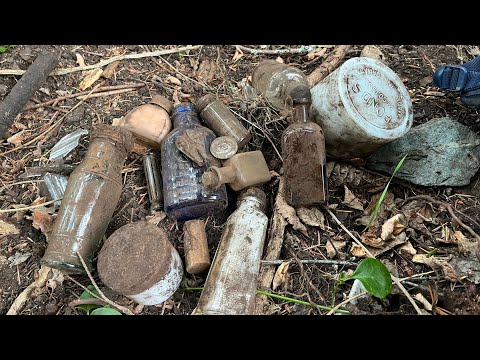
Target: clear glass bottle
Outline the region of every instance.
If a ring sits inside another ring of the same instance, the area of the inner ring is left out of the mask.
[[[266,235],[268,223],[268,217],[264,214],[266,199],[264,192],[257,188],[249,188],[239,196],[238,207],[230,216],[226,223],[215,255],[197,306],[192,313],[196,315],[207,315],[211,314],[228,315],[254,315],[257,281]]]
[[[147,187],[148,194],[150,203],[150,213],[152,214],[159,210],[163,210],[163,201],[162,180],[158,164],[158,159],[156,155],[152,152],[148,152],[143,155],[143,164]]]
[[[278,110],[283,110],[289,108],[290,96],[292,89],[300,85],[309,86],[304,73],[296,67],[280,63],[274,60],[264,60],[257,65],[252,74],[252,85],[257,91],[262,94],[271,106]]]
[[[84,159],[70,175],[60,208],[51,232],[48,236],[48,246],[41,261],[44,265],[70,273],[84,273],[85,271],[77,254],[78,251],[91,271],[95,254],[98,249],[121,195],[123,185],[121,172],[126,158],[133,145],[133,136],[131,132],[125,129],[108,125],[98,125],[91,135],[89,147]]]
[[[319,125],[310,121],[311,94],[309,88],[304,86],[299,86],[292,90],[293,114],[291,120],[292,124],[285,129],[282,138],[282,155],[284,163],[285,200],[293,207],[306,206],[306,207],[321,204],[328,200],[328,183],[326,171],[326,162],[325,141],[322,129]]]
[[[226,183],[234,190],[238,191],[251,186],[257,186],[266,183],[271,179],[271,175],[262,152],[257,150],[249,152],[239,153],[226,160],[222,167],[213,166],[209,167],[202,177],[203,184],[215,189]]]
[[[212,130],[200,125],[200,120],[193,104],[189,103],[181,103],[175,107],[172,117],[174,128],[162,143],[161,152],[161,158],[164,200],[164,211],[170,218],[181,221],[204,217],[227,207],[227,196],[225,184],[216,189],[210,188],[202,184],[202,175],[209,166],[221,166],[220,161],[210,155],[203,166],[199,166],[182,154],[176,145],[176,139],[188,130],[194,131],[202,135],[204,139],[205,153],[210,154],[210,144],[216,137]]]
[[[211,94],[207,94],[197,101],[197,108],[201,117],[207,125],[210,128],[219,136],[229,136],[234,138],[238,145],[238,149],[242,149],[251,138],[251,134],[241,123],[224,103],[217,99],[215,95]]]

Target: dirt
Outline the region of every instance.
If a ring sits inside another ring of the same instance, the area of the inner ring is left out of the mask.
[[[10,209],[19,204],[29,205],[46,194],[40,176],[24,177],[27,169],[47,163],[48,151],[63,136],[80,128],[91,130],[93,126],[102,123],[110,124],[114,118],[120,118],[137,106],[148,102],[156,92],[172,101],[195,101],[207,93],[214,93],[237,114],[253,135],[245,150],[259,150],[263,152],[270,170],[281,173],[282,162],[278,156],[282,132],[288,125],[286,119],[258,98],[246,100],[241,87],[258,62],[267,58],[276,59],[277,55],[241,53],[233,46],[203,46],[200,50],[121,61],[110,79],[101,78],[94,85],[104,81],[104,86],[140,83],[147,85],[128,92],[88,99],[75,110],[68,113],[80,100],[72,98],[32,110],[23,111],[0,143],[0,209]],[[325,213],[325,230],[309,225],[307,236],[287,227],[281,258],[300,260],[291,262],[284,281],[272,292],[309,303],[330,306],[337,277],[341,271],[352,271],[355,267],[342,265],[340,261],[358,263],[361,259],[350,254],[352,242],[345,232]],[[413,102],[414,127],[436,117],[450,116],[480,134],[480,108],[463,106],[457,95],[441,91],[432,84],[432,72],[443,64],[459,64],[469,60],[478,52],[478,45],[382,45],[381,49],[387,65],[397,73],[408,90]],[[430,314],[480,314],[480,288],[463,275],[456,281],[449,280],[442,271],[417,262],[396,247],[378,256],[397,277],[408,278],[403,284],[412,296],[421,293],[433,306]],[[47,245],[45,233],[33,226],[31,210],[0,213],[0,220],[14,225],[19,234],[0,235],[0,314],[5,314],[22,291],[34,281]],[[405,234],[418,254],[430,254],[437,258],[461,257],[459,241],[452,234],[460,232],[468,239],[474,239],[470,233],[453,221],[449,213],[441,206],[424,202],[410,219]],[[87,66],[116,55],[159,50],[167,47],[150,45],[84,45],[26,46],[20,45],[0,55],[0,69],[26,69],[43,49],[63,51],[57,68],[76,67],[79,54]],[[400,181],[391,182],[390,189],[395,199],[386,217],[400,211],[396,204],[412,195],[426,194],[437,200],[451,204],[458,217],[476,233],[480,233],[479,189],[480,182],[478,173],[467,187],[419,187]],[[140,154],[131,153],[126,160],[123,173],[123,191],[105,235],[109,236],[123,225],[148,218],[150,207]],[[142,315],[190,314],[196,306],[200,293],[189,289],[202,287],[207,274],[193,275],[186,273],[179,290],[168,300],[159,305],[139,307],[133,301],[106,288],[94,271],[93,278],[110,299]],[[70,305],[84,290],[67,277],[56,287],[47,286],[24,304],[19,314],[63,315],[67,314],[86,315],[84,310]],[[416,314],[415,310],[403,292],[395,286],[393,292],[384,299],[373,298],[345,306],[354,314]],[[79,93],[79,85],[86,74],[80,71],[64,75],[51,76],[26,107],[42,103],[70,93]],[[344,183],[334,184],[330,183],[329,202],[343,225],[359,237],[363,228],[358,222],[364,213],[344,205]],[[228,189],[228,210],[207,219],[207,236],[210,255],[212,260],[226,220],[234,209],[238,193]],[[327,311],[289,301],[270,298],[269,315],[323,314]],[[333,49],[328,46],[323,56],[308,60],[305,54],[281,54],[283,62],[297,66],[307,74],[311,73]],[[184,260],[183,223],[176,223],[167,217],[156,225],[168,232],[169,239]],[[23,131],[23,144],[39,135],[65,115],[61,126],[31,144],[4,155],[16,147],[5,139]],[[301,259],[327,259],[326,244],[346,241],[347,245],[336,252],[333,261],[339,261],[336,265],[301,263]],[[88,136],[83,136],[79,145],[59,165],[78,165],[88,149]],[[271,217],[279,179],[275,177],[262,187],[267,195],[267,216]],[[0,75],[0,101],[6,96],[18,80],[18,76]],[[350,188],[366,209],[374,194],[364,187]],[[351,284],[340,285],[336,295],[336,304],[347,299]],[[32,255],[17,265],[11,265],[10,256],[28,253]],[[84,286],[92,284],[86,275],[73,275],[73,279]],[[346,58],[359,55],[364,46],[355,45]],[[53,216],[58,211],[49,204]]]

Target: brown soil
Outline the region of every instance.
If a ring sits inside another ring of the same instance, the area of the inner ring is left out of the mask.
[[[254,134],[246,150],[262,150],[270,169],[280,173],[282,164],[277,154],[280,149],[281,134],[287,125],[285,118],[269,107],[260,99],[246,101],[241,89],[241,81],[249,76],[258,62],[268,58],[275,59],[277,55],[255,55],[245,52],[238,60],[234,46],[204,46],[200,49],[185,53],[120,61],[113,77],[105,81],[105,85],[143,83],[147,85],[130,92],[88,99],[76,110],[66,116],[63,125],[37,142],[2,156],[5,152],[15,148],[6,138],[24,130],[24,143],[34,138],[78,103],[79,99],[70,98],[48,106],[22,112],[0,144],[0,209],[9,209],[18,204],[28,205],[45,194],[40,176],[24,177],[26,169],[47,163],[49,149],[63,136],[80,128],[91,130],[93,125],[112,122],[114,118],[122,117],[135,107],[148,102],[156,92],[172,100],[190,100],[194,102],[207,93],[213,92],[233,110],[247,121],[241,121]],[[480,130],[480,109],[461,105],[458,95],[437,90],[431,79],[434,69],[444,64],[459,64],[471,59],[478,50],[478,46],[398,45],[381,45],[386,63],[398,74],[409,91],[413,102],[415,126],[437,117],[451,116],[478,134]],[[480,314],[480,287],[469,277],[460,277],[454,282],[440,270],[415,262],[396,247],[378,256],[398,278],[411,277],[404,285],[411,295],[421,294],[433,305],[432,314]],[[31,211],[0,214],[0,220],[14,225],[18,234],[0,235],[0,314],[5,314],[22,291],[34,281],[47,245],[45,235],[33,225]],[[0,69],[26,69],[44,48],[63,50],[58,68],[75,67],[79,54],[88,66],[119,54],[160,50],[166,46],[105,46],[85,45],[26,46],[20,45],[0,55]],[[274,292],[280,295],[330,307],[336,277],[341,271],[354,270],[353,266],[304,264],[295,261],[290,264],[285,281]],[[426,204],[421,215],[411,218],[405,231],[410,242],[420,255],[428,252],[450,259],[462,256],[456,243],[441,242],[442,230],[461,231],[466,238],[473,238],[468,232],[453,221],[449,213],[437,205]],[[337,252],[332,260],[346,260],[357,263],[362,259],[350,254],[352,242],[340,227],[325,214],[326,232],[308,225],[308,237],[288,227],[281,259],[327,259],[327,244],[335,240],[347,240],[346,246]],[[123,192],[106,233],[107,237],[123,225],[145,219],[150,214],[146,184],[140,155],[131,153],[125,162]],[[403,182],[393,182],[390,188],[397,200],[420,194],[427,194],[438,200],[451,204],[457,215],[478,234],[480,230],[480,211],[478,206],[480,183],[478,172],[469,185],[461,188],[423,188]],[[94,272],[94,278],[110,299],[141,314],[190,314],[198,302],[199,292],[182,289],[202,287],[206,274],[192,275],[186,273],[180,289],[162,305],[139,307],[132,301],[106,288]],[[19,314],[85,314],[84,310],[69,306],[84,290],[66,277],[58,286],[45,286],[25,303]],[[403,293],[394,286],[394,291],[384,299],[371,298],[347,306],[354,314],[416,314],[415,310]],[[85,76],[81,71],[65,75],[51,76],[27,106],[45,102],[67,94],[79,92],[79,84]],[[359,235],[363,228],[354,221],[362,217],[362,211],[352,209],[343,204],[344,186],[330,186],[330,204],[338,204],[335,214],[349,230]],[[207,233],[210,255],[212,260],[226,220],[235,207],[237,193],[229,189],[229,209],[207,220]],[[269,314],[325,314],[305,305],[271,298]],[[165,218],[157,224],[168,233],[169,239],[184,259],[183,225]],[[305,55],[282,54],[283,62],[299,66],[307,75],[321,64],[324,55],[308,61]],[[77,148],[64,159],[64,164],[76,165],[82,160],[88,146],[88,136],[84,136]],[[271,218],[278,182],[274,179],[262,187],[268,197],[267,214]],[[0,80],[0,101],[8,94],[19,77],[1,75]],[[352,192],[366,206],[374,195],[362,188],[352,188]],[[347,283],[337,290],[336,304],[347,299],[351,284]],[[10,256],[31,253],[27,260],[12,266]],[[74,279],[85,286],[91,284],[87,276],[75,274]],[[358,56],[364,47],[356,44],[346,57]],[[333,49],[326,48],[325,57]]]

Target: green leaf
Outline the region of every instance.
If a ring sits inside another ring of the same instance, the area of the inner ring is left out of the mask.
[[[380,197],[371,216],[368,224],[367,227],[368,228],[371,226],[375,219],[377,215],[381,205],[386,195],[389,186],[393,178],[400,169],[402,166],[408,154],[406,154],[399,162],[395,168],[393,172]]]
[[[112,308],[106,307],[100,307],[102,308],[98,308],[92,311],[90,315],[123,315],[117,310]]]
[[[8,49],[6,46],[0,45],[0,53],[3,53],[7,51]]]
[[[391,293],[392,285],[391,274],[383,263],[376,259],[372,258],[366,258],[360,262],[353,274],[343,280],[357,279],[363,284],[367,292],[379,298],[384,298]]]
[[[100,305],[94,304],[85,304],[81,305],[77,305],[76,307],[78,307],[84,310],[89,314],[94,309],[101,307]],[[95,297],[91,295],[91,294],[86,291],[85,291],[80,295],[80,299],[90,299]],[[98,296],[100,295],[93,285],[88,285],[87,287],[90,291]]]

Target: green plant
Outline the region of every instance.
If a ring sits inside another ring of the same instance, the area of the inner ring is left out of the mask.
[[[3,53],[7,52],[9,50],[14,48],[16,46],[14,45],[0,45],[0,54]]]
[[[377,202],[368,224],[367,227],[368,228],[371,226],[374,221],[376,217],[387,192],[389,186],[393,178],[400,169],[402,166],[408,154],[406,154],[398,163],[395,168],[378,201]]]
[[[75,306],[84,310],[85,310],[87,315],[122,315],[118,310],[112,308],[107,305],[103,306],[96,304],[82,304]],[[95,297],[85,290],[80,296],[80,299],[95,299]],[[93,285],[86,286],[88,287],[86,288],[96,295],[99,296],[98,292]]]
[[[339,286],[347,281],[357,279],[362,283],[368,293],[379,298],[384,298],[391,293],[392,287],[391,274],[383,263],[376,259],[372,258],[366,258],[359,263],[356,269],[352,274],[348,276],[343,272],[340,273],[333,292],[333,304],[334,304],[336,292]]]

